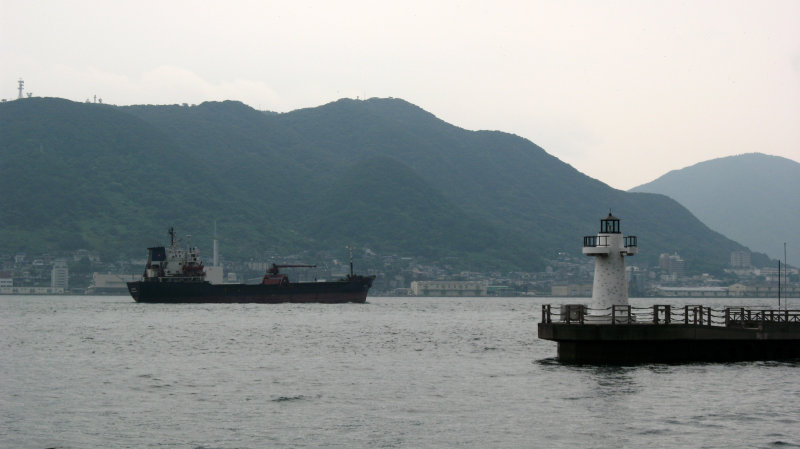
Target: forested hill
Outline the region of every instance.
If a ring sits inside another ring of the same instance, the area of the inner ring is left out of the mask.
[[[654,263],[661,252],[678,252],[694,270],[713,271],[729,263],[729,252],[742,246],[707,228],[678,203],[662,195],[621,192],[584,175],[524,138],[496,131],[466,131],[400,99],[340,100],[326,105],[280,114],[258,111],[238,102],[215,102],[192,106],[116,106],[78,103],[53,98],[31,98],[0,104],[0,210],[0,251],[57,251],[84,248],[100,251],[105,256],[142,255],[144,247],[162,241],[166,227],[173,225],[196,242],[210,242],[214,221],[229,256],[260,258],[266,252],[337,251],[349,243],[382,254],[419,257],[456,266],[524,270],[540,270],[543,260],[563,251],[579,256],[583,236],[595,234],[609,209],[622,220],[623,233],[639,235],[640,261]]]

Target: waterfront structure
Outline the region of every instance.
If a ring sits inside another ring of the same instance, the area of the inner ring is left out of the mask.
[[[413,281],[411,284],[411,291],[414,296],[449,296],[453,297],[474,296],[487,296],[488,282],[484,281],[461,281],[444,280],[440,281]]]

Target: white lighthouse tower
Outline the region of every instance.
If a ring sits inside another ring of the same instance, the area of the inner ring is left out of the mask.
[[[612,306],[629,306],[624,256],[632,256],[638,252],[636,236],[623,237],[620,228],[620,220],[609,213],[608,217],[601,219],[601,228],[597,236],[590,236],[584,237],[583,254],[595,257],[595,265],[592,298],[590,308],[594,314],[610,314]]]

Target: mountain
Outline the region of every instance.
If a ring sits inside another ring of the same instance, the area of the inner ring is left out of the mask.
[[[786,158],[758,153],[751,153],[711,160],[678,170],[674,170],[651,182],[634,188],[631,192],[646,192],[663,194],[675,199],[711,228],[755,251],[767,253],[770,257],[783,259],[783,242],[797,242],[797,233],[800,228],[800,163]]]
[[[0,251],[59,251],[83,248],[101,252],[106,257],[141,255],[144,247],[163,241],[166,227],[174,225],[180,234],[191,233],[193,241],[210,241],[215,222],[228,256],[261,259],[266,252],[337,251],[350,244],[387,255],[412,256],[468,269],[541,270],[546,260],[562,252],[580,256],[583,236],[597,234],[599,221],[609,210],[622,219],[623,232],[639,236],[640,252],[635,263],[655,265],[661,252],[678,253],[687,261],[689,271],[718,271],[728,263],[730,252],[743,247],[708,228],[678,203],[664,195],[622,192],[586,176],[521,137],[497,131],[468,131],[447,123],[416,106],[399,99],[339,100],[330,104],[280,114],[255,110],[237,101],[211,102],[195,106],[117,106],[77,103],[51,98],[31,98],[0,104],[0,211]]]

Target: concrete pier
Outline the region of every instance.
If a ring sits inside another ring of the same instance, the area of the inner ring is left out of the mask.
[[[590,316],[582,305],[570,305],[554,313],[548,304],[542,308],[542,321],[538,326],[539,338],[558,342],[558,361],[576,363],[630,363],[712,361],[717,362],[755,360],[780,360],[800,358],[800,310],[756,310],[737,308],[715,310],[700,306],[689,306],[675,310],[665,305],[656,305],[651,309],[618,308],[609,314],[608,324],[594,324],[583,319]],[[626,316],[637,317],[638,321],[626,320]]]
[[[800,358],[800,310],[753,310],[742,308],[727,308],[719,312],[703,306],[687,306],[675,309],[668,305],[661,305],[635,310],[629,305],[624,258],[638,253],[638,242],[635,236],[624,237],[621,232],[619,219],[610,214],[600,221],[601,225],[598,235],[584,237],[583,254],[596,258],[591,307],[579,304],[563,305],[555,311],[548,304],[542,307],[542,319],[538,326],[538,338],[557,341],[559,361],[579,363],[627,363],[705,361],[772,360]]]

